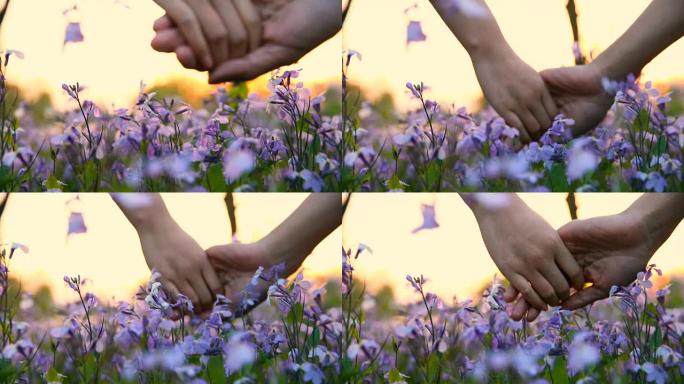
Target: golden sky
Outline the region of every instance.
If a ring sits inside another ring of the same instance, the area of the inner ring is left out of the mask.
[[[406,274],[417,275],[422,274],[430,280],[427,289],[448,300],[455,295],[461,299],[469,297],[491,280],[498,270],[489,256],[480,234],[476,220],[458,194],[450,193],[433,194],[354,194],[345,217],[342,234],[346,248],[356,249],[359,242],[373,248],[373,254],[365,253],[355,262],[356,275],[366,283],[371,291],[385,284],[395,287],[395,292],[402,301],[412,301],[416,299],[405,278]],[[641,195],[637,194],[602,193],[577,194],[580,218],[587,218],[618,213],[626,208]],[[520,195],[527,204],[549,222],[552,227],[558,228],[570,220],[564,193],[531,193]],[[652,259],[666,273],[684,275],[684,260],[681,256],[681,251],[684,247],[684,225],[680,225]],[[436,216],[441,227],[412,235],[411,231],[422,223],[420,203],[436,204]]]
[[[10,262],[11,274],[30,290],[44,284],[50,286],[59,301],[70,301],[74,297],[62,280],[64,275],[80,275],[93,280],[89,288],[101,298],[128,299],[149,275],[136,232],[107,194],[80,194],[81,206],[88,232],[67,237],[69,210],[66,204],[75,194],[37,194],[12,194],[0,226],[0,238],[24,244],[30,248],[28,254],[17,254]],[[162,196],[173,218],[204,248],[229,242],[230,226],[223,200],[224,194],[216,193],[184,194],[179,193]],[[306,198],[307,194],[288,193],[238,194],[235,200],[239,239],[244,243],[259,240],[279,224]],[[304,264],[305,275],[310,278],[326,276],[340,276],[340,251],[341,233],[339,229],[322,241]]]
[[[345,48],[357,50],[363,55],[362,61],[353,64],[350,74],[352,82],[366,84],[365,89],[373,95],[389,90],[403,107],[411,105],[405,85],[408,81],[418,83],[422,81],[431,88],[428,97],[451,104],[470,106],[482,95],[471,64],[466,52],[426,0],[355,0],[343,31]],[[571,28],[565,7],[567,0],[487,0],[489,5],[509,43],[521,58],[537,70],[573,64]],[[577,0],[583,47],[598,53],[605,49],[625,31],[650,2],[643,0]],[[643,72],[643,78],[655,81],[666,81],[675,78],[684,80],[684,71],[681,64],[684,53],[684,41],[680,40],[648,65]],[[428,41],[406,45],[406,28],[409,20],[420,20]],[[404,10],[416,4],[418,8],[404,15]]]
[[[25,59],[10,63],[9,81],[17,83],[31,93],[49,90],[60,107],[68,100],[61,90],[61,84],[79,82],[87,87],[85,96],[105,105],[128,106],[132,98],[137,95],[141,81],[150,84],[172,77],[182,77],[206,83],[206,74],[184,69],[177,61],[175,55],[155,52],[149,45],[154,35],[151,24],[164,13],[152,0],[13,0],[2,28],[0,47],[21,50],[25,55]],[[304,68],[301,79],[306,82],[326,82],[339,79],[341,37],[338,35],[304,57],[294,68]],[[80,21],[85,39],[84,43],[63,45],[65,28],[69,21]],[[80,11],[64,16],[61,12],[77,3]]]

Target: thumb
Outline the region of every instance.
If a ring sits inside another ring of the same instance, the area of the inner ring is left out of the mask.
[[[506,302],[509,303],[513,302],[518,296],[519,293],[517,289],[511,285],[509,285],[509,286],[504,293],[503,297]]]
[[[599,288],[595,286],[591,286],[577,292],[568,298],[562,305],[563,309],[571,310],[575,310],[590,304],[594,302],[605,298],[609,296],[608,292]]]
[[[290,64],[298,60],[299,56],[296,50],[280,46],[272,45],[264,45],[251,52],[242,58],[232,59],[221,64],[210,73],[209,82],[213,84],[231,81],[247,81],[274,70],[282,66]]]

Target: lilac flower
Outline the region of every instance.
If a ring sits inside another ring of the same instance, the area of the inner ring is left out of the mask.
[[[641,366],[641,370],[646,374],[646,379],[648,383],[664,384],[668,382],[668,375],[664,369],[650,362],[646,362]]]
[[[86,233],[88,228],[86,227],[82,213],[78,212],[71,212],[69,217],[68,228],[68,235]]]
[[[224,367],[228,375],[239,370],[244,366],[253,363],[256,358],[256,350],[253,344],[239,339],[243,336],[239,333],[232,336],[230,340],[225,345],[223,349],[224,363]]]
[[[64,47],[68,43],[78,43],[84,41],[84,37],[81,31],[81,27],[80,23],[76,22],[71,22],[67,25],[66,29],[64,41]]]
[[[224,159],[224,165],[223,172],[224,176],[229,183],[232,183],[246,173],[250,172],[256,167],[256,159],[253,152],[246,150],[235,150],[226,152]]]
[[[439,227],[439,225],[436,220],[435,208],[434,205],[423,204],[421,207],[423,222],[419,227],[415,228],[412,232],[414,234],[423,230],[429,229],[433,229]]]
[[[306,169],[299,172],[299,176],[303,181],[303,186],[304,190],[315,192],[321,192],[325,186],[325,184],[321,177],[317,174],[309,170]]]
[[[645,184],[645,188],[650,191],[659,192],[664,192],[667,188],[668,184],[665,178],[663,178],[661,174],[657,172],[652,172],[648,174],[647,179]]]
[[[424,41],[426,40],[426,36],[423,32],[421,24],[419,21],[410,21],[407,27],[407,37],[406,44],[408,45],[412,43]]]
[[[325,380],[325,376],[319,367],[309,362],[304,362],[300,367],[300,368],[304,374],[303,377],[304,382],[309,383],[318,384],[322,384]]]

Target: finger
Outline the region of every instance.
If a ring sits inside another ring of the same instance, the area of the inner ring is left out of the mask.
[[[175,27],[174,23],[168,15],[164,15],[156,20],[155,21],[153,25],[153,30],[157,32],[159,32],[167,29],[171,29]]]
[[[166,280],[162,281],[162,285],[167,294],[167,300],[172,303],[175,303],[177,297],[180,292],[176,285],[170,281]]]
[[[529,305],[524,298],[520,297],[515,303],[513,309],[511,313],[511,318],[514,320],[518,321],[522,319],[525,315],[529,309],[530,307]]]
[[[210,289],[213,292],[214,296],[218,294],[223,294],[223,287],[217,274],[215,270],[208,264],[202,271],[202,276],[207,285]]]
[[[173,28],[157,32],[151,43],[152,48],[156,50],[156,51],[170,53],[175,51],[179,47],[187,44],[183,36],[178,29]]]
[[[594,286],[592,286],[581,290],[575,293],[563,303],[562,308],[569,310],[575,310],[581,308],[594,302],[605,298],[609,296],[608,292],[600,289]]]
[[[536,320],[536,319],[540,314],[541,313],[538,309],[530,307],[527,312],[527,320],[528,322],[532,322]]]
[[[211,307],[213,303],[214,296],[211,290],[204,280],[204,279],[200,271],[200,273],[187,282],[191,284],[195,292],[197,293],[201,311]]]
[[[226,39],[226,47],[229,54],[227,58],[233,59],[243,57],[247,52],[247,30],[232,0],[210,0],[219,13],[222,21],[225,26],[227,34]],[[218,63],[224,62],[223,60]]]
[[[539,125],[539,129],[534,132],[530,132],[531,137],[536,140],[540,138],[542,133],[550,128],[552,122],[552,118],[547,112],[542,103],[536,103],[530,107],[530,110],[536,119]]]
[[[539,123],[533,114],[530,110],[525,109],[523,110],[517,111],[517,114],[524,125],[524,127],[530,137],[536,136],[536,134],[541,130]]]
[[[180,293],[184,295],[192,302],[194,306],[201,306],[201,304],[199,296],[195,291],[191,285],[186,281],[185,281],[177,283],[177,287],[180,289]]]
[[[215,4],[216,0],[196,0],[197,4],[194,8],[200,21],[201,28],[208,42],[213,63],[220,63],[229,59],[228,50],[229,28],[225,21],[220,14],[221,8],[231,2],[226,0],[221,1],[220,7]],[[206,68],[213,68],[212,64]]]
[[[509,285],[509,286],[504,293],[503,297],[506,302],[510,303],[514,301],[518,296],[519,293],[517,289],[511,285]]]
[[[213,84],[230,81],[244,81],[251,80],[259,76],[295,61],[298,57],[293,51],[275,46],[262,46],[242,58],[229,61],[218,66],[210,75],[209,81]]]
[[[570,294],[570,286],[568,283],[566,278],[558,266],[555,262],[550,262],[546,264],[539,267],[539,271],[543,276],[546,281],[550,284],[554,291],[556,296],[560,301],[564,300],[568,298]]]
[[[566,279],[575,289],[580,290],[584,287],[585,281],[582,269],[568,249],[563,244],[556,253],[555,256],[555,262],[560,268]]]
[[[209,50],[209,45],[204,36],[200,23],[192,9],[187,4],[180,0],[155,0],[161,7],[165,9],[167,13],[174,23],[180,30],[182,34],[193,50],[201,60],[205,67],[209,68],[213,67],[212,57]]]
[[[251,0],[233,0],[236,9],[242,20],[247,32],[248,50],[253,51],[260,45],[262,33],[262,27],[261,18],[259,12],[253,4]]]
[[[503,117],[507,125],[514,128],[518,129],[520,141],[524,143],[527,143],[531,141],[529,135],[525,129],[523,124],[516,114],[511,111],[506,111],[502,117]]]
[[[520,275],[515,274],[509,279],[511,284],[518,290],[528,303],[537,308],[543,310],[547,308],[546,304],[533,288],[529,281]]]
[[[557,106],[548,90],[545,90],[542,94],[542,103],[546,111],[551,118],[552,122],[560,112],[558,106]]]
[[[527,277],[533,288],[544,301],[547,305],[548,304],[552,306],[557,306],[560,302],[557,296],[553,287],[545,277],[538,271],[534,271],[529,273]]]
[[[185,45],[179,47],[175,50],[176,56],[179,62],[186,68],[191,69],[202,70],[205,68],[199,64],[195,55],[195,54],[189,46]]]

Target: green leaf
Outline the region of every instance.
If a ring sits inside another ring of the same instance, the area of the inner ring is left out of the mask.
[[[221,164],[212,164],[207,171],[208,186],[206,186],[209,191],[216,191],[214,192],[223,191],[227,191],[229,189],[223,174],[223,168]]]
[[[59,374],[55,368],[51,366],[46,375],[46,380],[50,383],[62,383],[63,381],[63,376]]]
[[[219,356],[211,356],[207,364],[206,374],[208,379],[210,383],[223,383],[227,382],[227,378],[223,364],[222,358]]]
[[[565,164],[561,163],[555,163],[552,167],[549,173],[549,178],[550,186],[549,184],[550,189],[554,192],[565,192],[570,191],[570,187],[567,180],[566,169]]]

